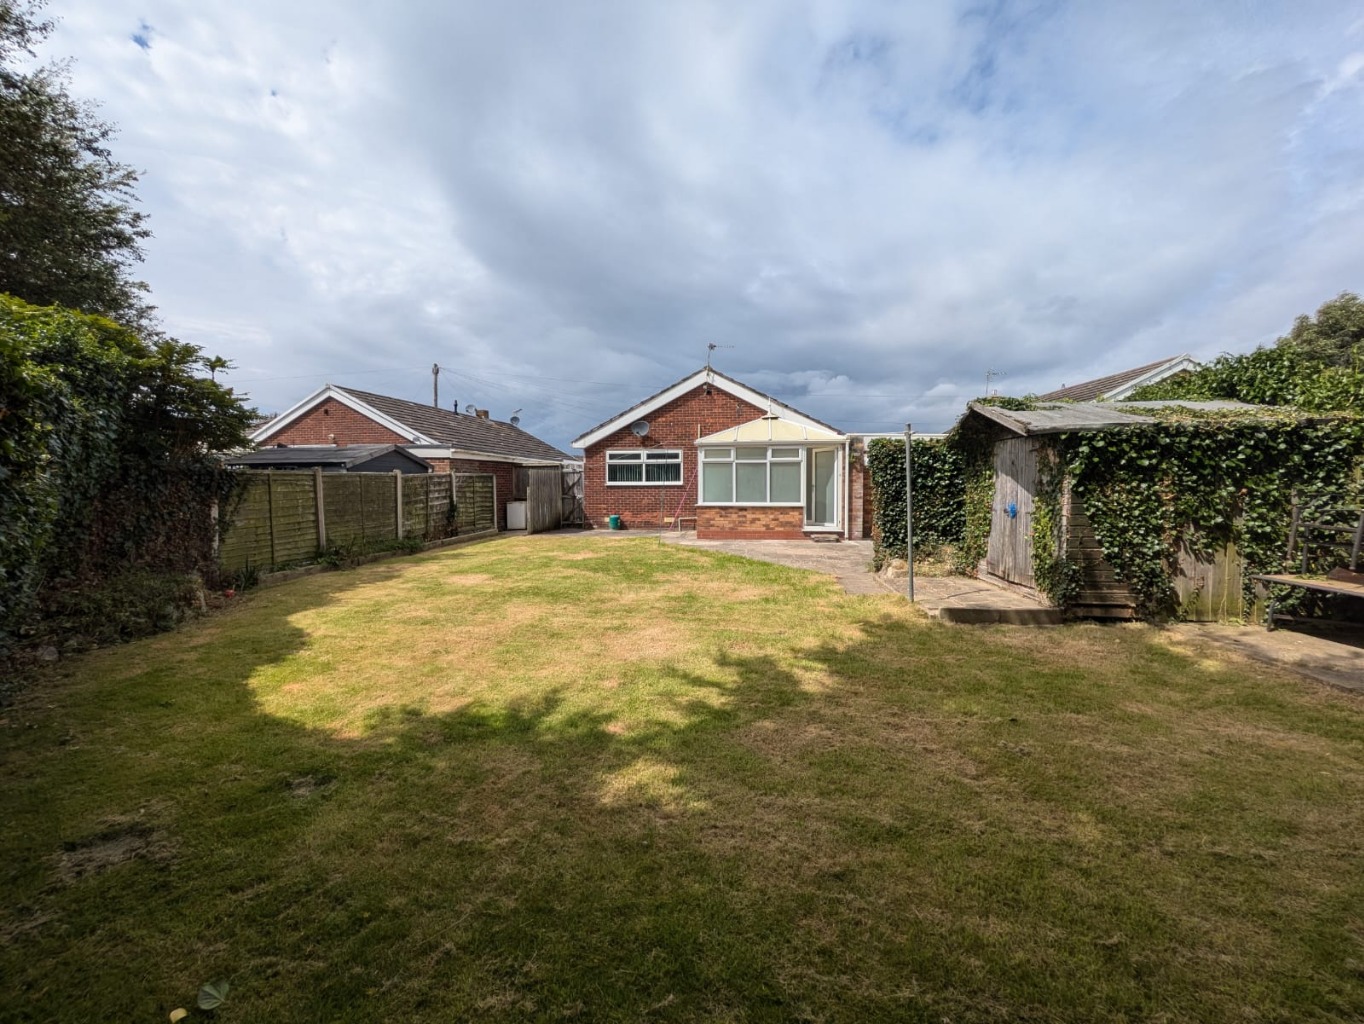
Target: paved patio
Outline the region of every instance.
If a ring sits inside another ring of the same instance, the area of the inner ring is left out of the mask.
[[[678,533],[665,531],[662,535],[663,542],[724,552],[751,559],[786,565],[832,575],[848,594],[887,594],[892,590],[875,574],[871,572],[872,544],[871,540],[847,540],[835,542],[814,542],[806,540],[717,541],[697,539],[693,531]]]
[[[847,593],[861,595],[906,594],[905,578],[893,579],[871,572],[872,544],[871,540],[846,540],[831,542],[757,540],[753,541],[698,540],[693,532],[663,532],[663,542],[724,552],[745,557],[833,575]],[[1060,623],[1059,612],[1029,598],[979,580],[962,577],[917,577],[914,602],[931,616],[959,624],[1006,623],[1024,625],[1047,625]]]

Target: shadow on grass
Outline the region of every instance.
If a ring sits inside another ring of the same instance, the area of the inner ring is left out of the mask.
[[[1361,989],[1324,940],[1350,941],[1350,885],[1285,927],[1259,900],[1307,898],[1287,881],[1255,810],[1210,806],[1237,819],[1212,852],[1198,849],[1177,799],[1147,799],[1150,786],[1228,787],[1275,798],[1272,762],[1233,780],[1183,774],[1193,755],[1173,749],[1180,727],[1126,703],[1193,705],[1217,682],[1215,672],[1160,648],[1089,641],[1085,661],[1059,661],[997,632],[969,633],[891,617],[862,619],[859,640],[803,648],[795,661],[716,650],[708,672],[665,670],[663,706],[623,722],[619,706],[582,707],[571,676],[524,700],[476,704],[438,715],[396,706],[373,711],[364,736],[348,740],[263,713],[250,683],[260,669],[309,652],[309,638],[293,619],[405,571],[397,562],[271,589],[201,630],[156,639],[122,685],[96,685],[77,672],[36,690],[9,727],[25,733],[5,757],[7,809],[19,825],[5,839],[9,892],[0,959],[11,985],[0,1006],[14,1020],[56,1019],[155,1019],[210,977],[231,976],[235,991],[222,1019],[738,1020],[1105,1019],[1156,1015],[1241,1020],[1248,1004],[1268,1016],[1308,1005],[1328,1017],[1358,1005]],[[164,859],[131,858],[68,884],[54,879],[53,853],[124,820],[153,831]],[[1260,714],[1292,706],[1261,694]]]

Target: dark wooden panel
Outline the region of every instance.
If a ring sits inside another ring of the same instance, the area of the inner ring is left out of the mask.
[[[531,534],[556,529],[561,525],[563,512],[562,489],[562,470],[557,467],[526,467],[527,532]]]
[[[1029,587],[1035,586],[1032,565],[1032,548],[1031,525],[1037,474],[1036,442],[1028,438],[1006,438],[995,445],[995,486],[992,507],[991,528],[987,546],[987,568],[993,574],[1005,580]],[[1015,514],[1008,514],[1012,505]]]

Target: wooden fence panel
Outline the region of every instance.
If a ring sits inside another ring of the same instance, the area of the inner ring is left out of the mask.
[[[431,520],[428,502],[429,489],[429,481],[439,474],[409,474],[401,478],[402,493],[403,533],[404,538],[425,539],[431,535]]]
[[[456,474],[454,480],[456,503],[456,533],[463,535],[496,530],[495,479],[491,474]]]
[[[267,486],[270,491],[271,519],[268,527],[273,537],[273,553],[272,564],[276,566],[314,559],[318,552],[318,539],[313,475],[294,472],[276,472],[268,474]]]
[[[453,535],[455,529],[454,514],[454,480],[450,473],[437,473],[426,477],[428,484],[428,498],[432,528],[431,539],[437,539]]]
[[[272,565],[269,536],[269,501],[266,479],[263,473],[251,473],[247,477],[239,502],[227,512],[230,516],[229,525],[219,549],[220,563],[225,572],[236,572],[251,567],[266,568]]]
[[[292,471],[246,471],[242,498],[233,511],[219,550],[220,566],[228,573],[251,567],[262,571],[315,558],[319,552],[318,486],[321,490],[327,547],[382,547],[398,538],[399,492],[401,488],[402,536],[419,540],[439,539],[458,533],[495,531],[495,484],[492,475],[360,473],[308,473]]]

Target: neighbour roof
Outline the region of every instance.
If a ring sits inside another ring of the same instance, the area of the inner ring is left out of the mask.
[[[291,466],[304,467],[337,465],[347,467],[364,463],[396,450],[403,456],[418,464],[429,467],[427,462],[394,444],[361,444],[338,446],[287,446],[269,447],[255,451],[225,456],[224,463],[230,466]]]
[[[707,384],[760,408],[765,407],[774,412],[779,412],[786,418],[812,427],[824,429],[842,437],[837,429],[804,413],[769,395],[755,390],[727,375],[710,367],[706,367],[687,376],[585,432],[571,443],[575,448],[587,448],[612,434],[702,385]]]
[[[1025,436],[1126,427],[1157,422],[1153,417],[1142,415],[1142,410],[1175,407],[1198,411],[1253,411],[1262,407],[1231,401],[1148,401],[1143,402],[1069,403],[1046,403],[1027,410],[1013,410],[976,402],[970,403],[967,410],[988,418],[1014,432]]]
[[[372,419],[417,445],[444,446],[471,454],[517,461],[560,463],[574,458],[510,423],[466,415],[420,403],[328,384],[287,411],[251,432],[252,440],[262,441],[330,397]]]
[[[556,462],[576,459],[510,423],[460,414],[437,407],[348,388],[336,388],[351,395],[384,414],[419,431],[437,443],[468,451]]]
[[[1198,364],[1186,353],[1106,376],[1063,387],[1038,396],[1040,400],[1086,402],[1102,399],[1121,400],[1139,387],[1156,382],[1183,370],[1197,368]]]
[[[696,445],[712,445],[775,442],[844,441],[844,436],[830,429],[798,422],[770,414],[698,439]]]

